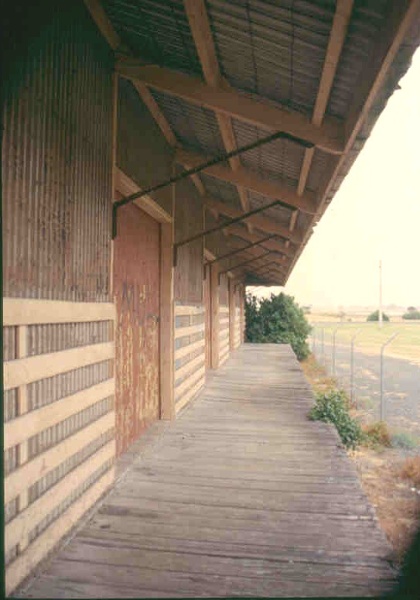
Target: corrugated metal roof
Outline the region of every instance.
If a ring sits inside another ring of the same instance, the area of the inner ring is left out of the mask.
[[[200,173],[200,177],[205,187],[207,193],[211,196],[223,201],[228,204],[230,204],[236,208],[241,208],[238,192],[236,187],[228,182],[222,181],[204,173]]]
[[[177,139],[186,147],[194,150],[203,154],[214,155],[224,154],[225,150],[218,125],[214,112],[205,108],[189,103],[173,96],[168,95],[152,90],[152,93],[160,109],[170,125]]]
[[[335,77],[327,109],[328,114],[343,118],[348,114],[351,100],[356,88],[355,84],[359,79],[362,71],[370,57],[370,53],[376,41],[378,33],[383,22],[387,0],[359,0],[354,3],[353,11],[346,38]]]
[[[264,98],[298,111],[311,118],[316,100],[336,6],[336,0],[206,0],[206,8],[217,58],[222,76],[234,88],[248,93],[249,97]],[[163,66],[204,78],[182,0],[103,0],[104,7],[123,42],[131,48],[134,54]],[[390,0],[354,0],[353,11],[327,107],[326,113],[344,120],[348,115],[363,70],[370,58],[384,24],[395,4]],[[225,152],[215,113],[153,90],[153,95],[180,143],[188,148],[210,156]],[[417,23],[406,37],[388,76],[388,80],[343,164],[315,218],[299,213],[295,228],[306,237],[297,253],[297,257],[309,238],[313,223],[320,218],[369,135],[375,121],[396,84],[420,39],[420,27]],[[278,141],[240,155],[241,164],[265,178],[285,181],[297,188],[305,148],[289,140]],[[332,174],[337,158],[316,148],[305,188],[315,193],[320,202],[328,179]],[[241,205],[235,186],[201,174],[207,192],[237,207]],[[238,148],[266,136],[268,132],[232,118],[232,125]],[[289,223],[290,211],[278,208],[267,214],[279,223]],[[249,193],[251,208],[270,200],[253,193]]]
[[[125,43],[136,55],[149,60],[158,65],[196,74],[202,77],[202,72],[182,0],[103,0],[102,4],[115,29]]]
[[[275,176],[273,177],[288,179],[291,184],[295,184],[299,178],[300,169],[304,154],[304,147],[287,139],[279,139],[267,144],[265,144],[254,149],[243,153],[240,157],[243,165],[255,170],[266,177]],[[259,128],[237,120],[232,118],[233,127],[238,147],[245,146],[265,137],[267,137],[267,132]]]
[[[258,94],[310,114],[314,106],[335,7],[335,1],[311,2],[299,0],[273,0],[269,1],[253,0],[232,0],[228,2],[221,0],[207,0],[208,13],[221,71],[232,86],[253,93]]]
[[[261,215],[274,221],[275,222],[285,226],[289,226],[290,220],[292,213],[289,209],[279,206],[268,209],[260,214]],[[249,195],[250,205],[250,211],[273,202],[273,199],[258,193],[249,191]]]

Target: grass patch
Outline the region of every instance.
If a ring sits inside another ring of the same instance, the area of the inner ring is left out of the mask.
[[[317,333],[318,340],[320,335],[319,330],[323,327],[325,343],[331,343],[333,331],[338,328],[336,339],[337,344],[349,345],[352,337],[357,330],[361,328],[361,332],[357,339],[356,344],[357,349],[370,353],[379,354],[381,345],[394,333],[399,332],[399,335],[393,340],[391,345],[387,348],[386,353],[389,356],[394,355],[409,360],[420,362],[420,322],[403,322],[393,323],[393,321],[384,323],[382,329],[377,322],[353,323],[330,323],[325,325],[321,322],[312,324]]]
[[[395,433],[392,437],[391,442],[392,446],[396,448],[406,449],[408,450],[416,448],[418,444],[418,440],[410,434],[405,432]]]
[[[357,421],[351,417],[349,413],[350,403],[344,391],[340,390],[330,390],[330,391],[316,394],[316,403],[309,413],[310,420],[319,420],[334,424],[344,445],[348,448],[355,449],[363,440],[363,433],[361,428]]]

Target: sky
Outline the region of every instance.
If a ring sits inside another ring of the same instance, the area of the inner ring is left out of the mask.
[[[270,288],[270,293],[283,291],[294,296],[299,304],[323,307],[356,306],[377,306],[379,297],[379,261],[382,261],[383,305],[394,304],[405,307],[411,305],[420,306],[420,54],[419,48],[414,55],[412,65],[399,84],[401,89],[394,92],[352,168],[315,229],[284,288]]]

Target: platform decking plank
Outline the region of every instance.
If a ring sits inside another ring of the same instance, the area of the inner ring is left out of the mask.
[[[19,593],[20,597],[86,598],[90,597],[265,596],[367,597],[381,594],[391,586],[394,574],[389,565],[390,549],[358,481],[356,470],[341,445],[336,431],[328,424],[308,421],[307,414],[313,402],[313,396],[290,347],[267,345],[242,345],[219,370],[210,374],[205,387],[194,402],[182,410],[177,420],[161,432],[152,452],[143,452],[134,462],[92,518]]]

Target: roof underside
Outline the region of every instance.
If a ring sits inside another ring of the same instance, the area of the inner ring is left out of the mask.
[[[253,210],[282,197],[281,189],[292,190],[299,206],[300,198],[313,202],[313,210],[296,209],[293,198],[242,223],[226,239],[235,249],[239,233],[243,232],[242,242],[247,244],[273,233],[263,227],[267,220],[279,227],[278,248],[285,250],[285,256],[275,255],[279,267],[270,255],[234,272],[249,282],[283,286],[312,232],[369,135],[376,120],[409,64],[420,39],[418,0],[354,0],[184,0],[102,0],[102,6],[127,56],[140,58],[139,65],[150,64],[180,76],[185,75],[208,86],[209,95],[191,96],[168,80],[161,83],[140,68],[130,80],[144,83],[149,96],[139,93],[151,110],[168,139],[184,150],[204,159],[246,146],[281,128],[276,124],[259,123],[259,116],[248,118],[233,102],[227,113],[211,103],[212,88],[238,92],[247,100],[283,109],[316,125],[320,131],[329,124],[341,132],[339,152],[316,142],[310,151],[299,141],[302,131],[292,139],[280,139],[241,154],[239,160],[222,163],[220,172],[201,172],[195,182],[207,203],[222,203],[227,207],[224,216]],[[236,254],[238,263],[246,260],[248,254]],[[253,251],[267,251],[258,245]]]

